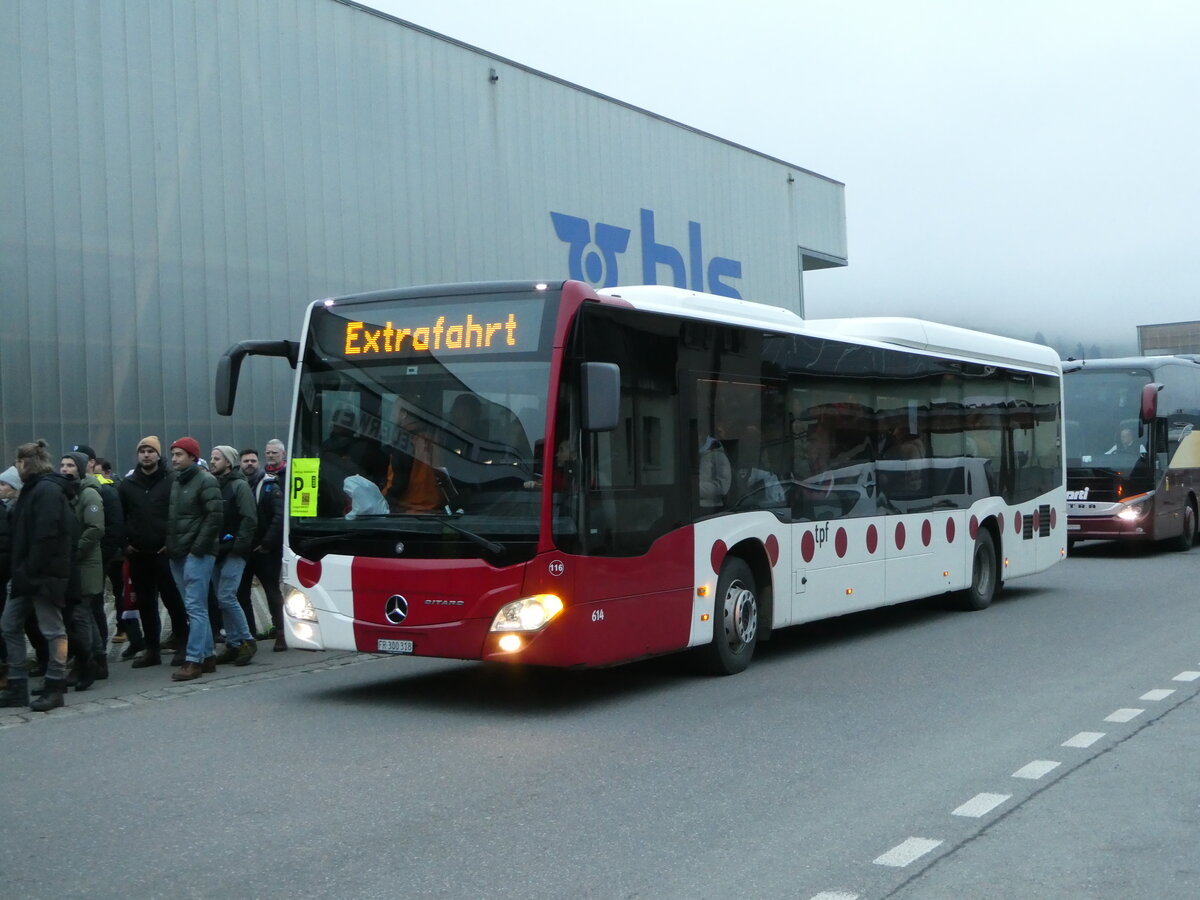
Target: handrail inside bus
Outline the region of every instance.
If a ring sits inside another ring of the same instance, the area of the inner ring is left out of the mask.
[[[228,348],[218,361],[215,380],[215,400],[217,414],[228,417],[233,411],[241,364],[244,357],[252,355],[281,357],[287,359],[293,369],[297,366],[299,355],[299,342],[290,340],[247,340],[235,344]]]

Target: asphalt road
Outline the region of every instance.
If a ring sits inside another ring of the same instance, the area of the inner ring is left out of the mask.
[[[1051,572],[1014,582],[987,612],[958,614],[926,602],[781,631],[743,675],[718,680],[694,675],[680,657],[585,672],[523,670],[445,661],[261,652],[253,665],[171,687],[167,668],[134,672],[122,663],[96,691],[69,694],[66,712],[0,716],[0,897],[283,897],[902,898],[1200,897],[1200,780],[1195,749],[1200,738],[1200,609],[1194,582],[1200,553],[1137,554],[1086,543]]]

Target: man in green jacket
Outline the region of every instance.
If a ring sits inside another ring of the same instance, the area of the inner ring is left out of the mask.
[[[246,617],[236,597],[248,555],[251,550],[257,523],[257,506],[248,483],[238,464],[238,453],[231,445],[217,445],[210,454],[209,467],[221,490],[223,508],[221,533],[212,580],[225,631],[225,649],[216,659],[216,664],[231,663],[240,666],[248,665],[256,650],[256,643],[249,629]]]
[[[79,525],[79,536],[75,552],[75,561],[78,574],[77,590],[68,589],[66,614],[64,618],[75,663],[74,672],[68,675],[68,684],[73,684],[77,691],[86,690],[95,680],[97,669],[95,658],[102,651],[101,638],[93,610],[97,603],[102,603],[104,573],[102,557],[102,545],[106,528],[103,503],[96,477],[87,473],[88,458],[83,452],[69,451],[60,458],[60,474],[78,484],[78,493],[68,499]],[[70,583],[75,588],[75,578]]]
[[[189,629],[184,664],[171,675],[174,681],[192,681],[206,671],[215,671],[214,643],[208,615],[208,589],[214,567],[222,520],[222,502],[220,489],[214,476],[199,466],[200,452],[199,444],[194,438],[185,436],[175,441],[170,448],[172,466],[177,475],[171,488],[166,534],[166,549],[173,577],[182,596],[189,621]]]

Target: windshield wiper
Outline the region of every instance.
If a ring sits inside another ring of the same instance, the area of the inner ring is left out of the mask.
[[[389,518],[416,518],[424,520],[433,520],[459,533],[489,552],[495,555],[499,555],[505,552],[507,548],[501,543],[495,542],[457,524],[450,520],[449,516],[442,516],[430,513],[382,513],[380,514],[370,514],[358,516],[359,519]]]

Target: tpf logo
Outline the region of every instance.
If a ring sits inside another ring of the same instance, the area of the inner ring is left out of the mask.
[[[676,247],[656,242],[654,211],[646,209],[640,209],[640,229],[643,284],[657,284],[659,265],[667,266],[671,272],[671,282],[677,287],[706,291],[717,295],[740,298],[740,293],[733,287],[723,282],[721,278],[738,279],[742,277],[741,261],[714,256],[705,265],[702,248],[701,224],[693,221],[688,222],[688,260]],[[619,279],[618,256],[625,253],[632,229],[597,222],[593,231],[589,220],[557,212],[550,212],[557,236],[568,245],[568,272],[570,278],[587,282],[598,287],[617,286]]]

